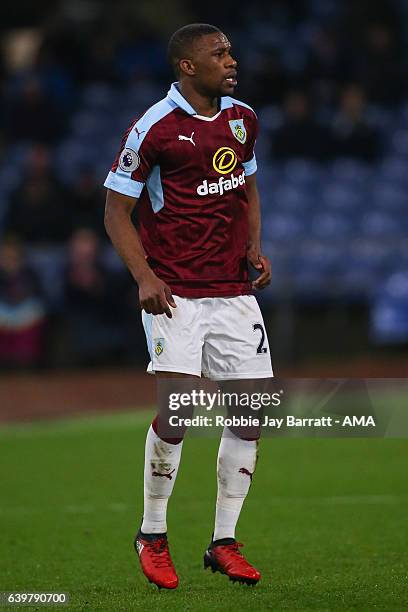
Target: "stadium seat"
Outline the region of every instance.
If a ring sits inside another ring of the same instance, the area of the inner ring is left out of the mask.
[[[286,241],[293,240],[304,234],[304,224],[298,216],[293,214],[277,213],[269,214],[264,221],[264,234],[269,240],[276,241]]]
[[[1,189],[3,193],[8,194],[16,188],[20,183],[24,172],[24,168],[18,166],[13,164],[7,163],[2,166],[0,173],[0,179]]]
[[[408,129],[408,103],[406,102],[400,106],[398,117],[399,123],[400,127],[407,127]]]
[[[329,172],[333,180],[340,182],[346,182],[350,184],[363,184],[368,182],[372,175],[373,171],[371,167],[365,163],[350,159],[343,158],[339,158],[332,163]]]
[[[320,300],[331,296],[338,291],[336,270],[338,266],[342,251],[342,245],[310,239],[301,241],[293,252],[289,267],[292,277],[292,281],[295,292],[299,299],[316,299]]]
[[[376,177],[379,182],[384,181],[404,186],[408,186],[407,162],[402,156],[392,155],[385,158],[381,164],[377,168]]]
[[[359,237],[347,245],[347,252],[344,253],[344,258],[346,262],[350,267],[363,266],[373,269],[381,270],[391,265],[395,262],[395,258],[396,252],[392,245],[376,240],[363,239]]]
[[[395,253],[390,244],[382,241],[365,239],[359,236],[345,245],[338,268],[338,273],[339,283],[341,284],[344,296],[348,295],[354,298],[367,299],[376,289],[381,279],[388,274],[395,264]]]
[[[263,197],[268,197],[271,193],[275,193],[278,183],[278,174],[275,166],[268,164],[260,164],[257,173],[257,182],[258,188],[260,192]]]
[[[392,127],[394,123],[395,117],[392,111],[379,106],[371,106],[369,109],[367,114],[369,123],[381,132],[384,137],[387,138],[389,131]]]
[[[364,191],[356,187],[351,186],[343,181],[344,182],[333,182],[326,186],[321,196],[327,209],[340,212],[345,211],[353,212],[359,210],[364,204],[366,199]]]
[[[406,219],[400,219],[397,215],[393,215],[389,213],[380,211],[371,211],[364,214],[361,220],[360,227],[361,235],[370,238],[384,239],[387,240],[392,241],[399,237],[406,235]]]
[[[374,206],[379,209],[396,213],[399,212],[402,214],[408,214],[408,192],[401,187],[392,182],[385,182],[382,180],[378,180],[373,184],[371,200]]]
[[[106,121],[108,117],[104,111],[96,111],[92,109],[79,111],[73,118],[71,124],[71,133],[74,140],[78,135],[81,140],[88,138],[97,138],[100,133],[106,133]]]
[[[394,153],[400,156],[407,158],[408,156],[408,128],[406,129],[398,129],[393,135],[391,139],[391,148]]]
[[[276,302],[286,298],[288,294],[293,294],[292,280],[293,278],[293,272],[291,269],[291,260],[292,248],[290,244],[287,248],[286,244],[263,240],[263,253],[268,256],[271,262],[273,279],[270,285],[257,295],[257,299],[263,300],[263,304],[272,301]]]
[[[300,188],[292,184],[282,184],[277,190],[273,190],[272,198],[275,205],[274,210],[276,209],[282,212],[289,212],[301,214],[312,208],[314,201],[309,190]]]
[[[389,277],[383,285],[379,287],[376,295],[372,302],[371,309],[371,336],[373,341],[380,344],[389,343],[408,343],[408,272],[404,270],[395,273]]]
[[[258,119],[264,130],[271,131],[275,130],[281,125],[282,119],[282,112],[278,106],[270,105],[266,105],[259,110],[258,115]],[[258,140],[257,143],[258,146]]]
[[[62,142],[56,149],[54,158],[56,167],[59,175],[62,180],[68,184],[74,182],[78,169],[82,165],[90,165],[90,160],[93,165],[93,160],[98,158],[98,154],[93,149],[91,144],[87,149],[75,138],[69,138]]]
[[[287,162],[283,165],[283,175],[287,182],[293,183],[305,187],[313,187],[321,181],[323,171],[320,165],[305,159],[299,158],[298,159],[294,159]]]
[[[338,281],[341,288],[341,297],[347,301],[353,301],[366,302],[376,289],[380,279],[376,270],[370,266],[362,265],[358,265],[356,266],[350,266],[338,272]]]
[[[356,228],[352,218],[349,215],[331,212],[321,212],[319,213],[315,213],[311,220],[310,233],[311,237],[326,240],[342,240],[350,238],[356,231]]]
[[[91,109],[101,109],[112,110],[112,108],[116,108],[117,95],[114,89],[106,83],[92,83],[84,88],[82,96],[82,104],[84,108]]]

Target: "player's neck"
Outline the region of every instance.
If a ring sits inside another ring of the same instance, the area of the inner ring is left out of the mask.
[[[196,114],[208,117],[212,117],[219,112],[219,97],[211,98],[203,95],[194,90],[188,82],[181,82],[179,86],[180,91],[183,96],[195,110]]]

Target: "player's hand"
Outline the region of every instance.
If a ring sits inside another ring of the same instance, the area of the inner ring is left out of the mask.
[[[269,285],[271,281],[271,265],[269,259],[265,256],[261,254],[257,251],[248,250],[247,257],[249,262],[260,274],[256,280],[252,282],[252,289],[262,289]]]
[[[172,313],[170,307],[176,308],[177,306],[172,295],[171,290],[167,284],[162,281],[152,272],[145,278],[139,282],[139,299],[141,307],[146,313],[155,315],[162,314],[166,314],[168,318],[172,318]]]

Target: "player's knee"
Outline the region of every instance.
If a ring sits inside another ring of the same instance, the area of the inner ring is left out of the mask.
[[[164,500],[168,499],[169,495],[159,494],[149,491],[147,491],[146,494],[148,499],[155,500]]]
[[[175,445],[180,443],[184,438],[187,428],[185,427],[170,427],[170,426],[167,420],[162,418],[162,415],[156,415],[152,422],[152,428],[157,436],[166,443]]]
[[[247,493],[247,488],[245,491],[236,489],[232,487],[226,486],[225,486],[221,488],[222,496],[223,494],[224,499],[232,499],[230,500],[237,499],[243,499],[246,497]]]
[[[234,436],[242,440],[247,441],[259,441],[261,434],[261,427],[234,427],[232,426],[227,428]]]

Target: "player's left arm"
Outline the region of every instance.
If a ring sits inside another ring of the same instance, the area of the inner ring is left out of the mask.
[[[253,289],[263,289],[271,282],[271,265],[268,257],[262,254],[261,245],[261,215],[259,194],[256,182],[256,172],[246,177],[246,188],[248,203],[248,218],[249,226],[248,241],[247,258],[250,264],[259,272],[259,276],[252,284]]]

